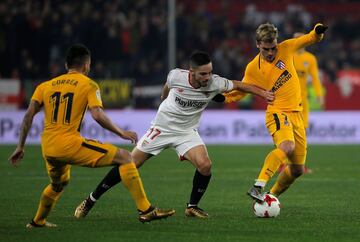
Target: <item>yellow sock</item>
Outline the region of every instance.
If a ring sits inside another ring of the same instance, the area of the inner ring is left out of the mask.
[[[36,224],[41,225],[45,224],[45,221],[49,214],[51,210],[54,206],[62,193],[62,192],[54,192],[50,183],[44,190],[41,196],[38,209],[36,214],[33,220]]]
[[[287,158],[286,153],[282,150],[278,148],[272,150],[267,156],[264,162],[264,164],[260,172],[258,177],[257,182],[261,183],[265,185],[275,173],[278,169],[281,164],[285,162]]]
[[[279,175],[276,182],[273,186],[270,191],[270,193],[276,195],[274,196],[278,196],[282,194],[296,179],[296,178],[292,176],[288,165],[286,167],[283,172]]]
[[[127,163],[129,164],[120,165],[119,168],[120,175],[122,179],[124,186],[128,189],[132,196],[136,204],[138,210],[142,211],[146,211],[151,205],[146,196],[143,186],[142,182],[137,169],[134,163]]]

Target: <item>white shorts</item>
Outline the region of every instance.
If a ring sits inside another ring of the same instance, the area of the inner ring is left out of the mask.
[[[136,147],[141,151],[149,154],[156,155],[160,153],[163,150],[167,148],[172,148],[176,150],[176,152],[180,158],[183,158],[186,152],[192,148],[200,145],[204,145],[204,143],[199,135],[197,130],[192,130],[187,133],[178,133],[161,131],[158,127],[151,127],[146,133],[138,142]]]

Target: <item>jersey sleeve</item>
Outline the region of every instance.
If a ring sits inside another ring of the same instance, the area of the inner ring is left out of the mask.
[[[41,105],[42,105],[44,101],[43,98],[43,84],[39,84],[41,85],[38,85],[33,94],[31,99],[36,101]]]
[[[217,87],[218,88],[220,93],[225,92],[231,91],[233,88],[233,83],[232,81],[222,77],[218,76],[220,75],[213,74],[215,75],[212,75],[213,82],[216,83]]]
[[[295,38],[289,39],[281,43],[282,44],[290,51],[296,52],[295,51],[297,50],[305,47],[315,43],[321,41],[323,37],[323,34],[320,35],[316,34],[315,29],[316,25],[313,30],[306,34],[302,36]]]
[[[100,89],[98,85],[95,82],[91,81],[90,86],[90,90],[88,91],[88,95],[87,97],[88,101],[88,105],[90,108],[93,107],[100,106],[98,107],[103,107],[101,98]]]
[[[173,82],[174,72],[177,70],[175,69],[173,70],[171,70],[168,74],[166,84],[170,90],[172,88]]]
[[[250,84],[256,84],[256,80],[254,76],[254,75],[256,72],[257,71],[256,68],[253,67],[252,62],[248,64],[245,70],[245,74],[242,81],[245,83]]]
[[[312,81],[312,84],[314,88],[315,93],[317,97],[321,97],[323,96],[322,85],[320,79],[319,80],[318,69],[317,61],[315,57],[316,56],[311,55],[309,59],[310,61],[310,66],[309,70]]]

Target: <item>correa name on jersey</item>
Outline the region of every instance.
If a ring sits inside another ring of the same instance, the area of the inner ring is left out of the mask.
[[[275,83],[271,90],[273,92],[274,92],[284,85],[292,76],[291,73],[289,73],[286,69],[280,76]]]
[[[78,81],[72,79],[60,80],[62,79],[59,79],[52,81],[52,86],[61,85],[67,84],[75,86],[77,86],[78,82]]]
[[[177,96],[175,96],[175,103],[176,103],[182,107],[184,107],[182,108],[191,107],[199,109],[203,108],[207,103],[206,101],[189,100],[185,100]]]

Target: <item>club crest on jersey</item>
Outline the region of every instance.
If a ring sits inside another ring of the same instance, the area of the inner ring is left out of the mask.
[[[285,63],[283,61],[279,60],[275,65],[277,67],[281,70],[285,69]]]
[[[145,140],[144,140],[141,145],[143,147],[145,147],[148,143],[149,145],[149,142]]]
[[[182,93],[184,90],[185,89],[179,88],[175,89],[178,91],[176,92]]]

